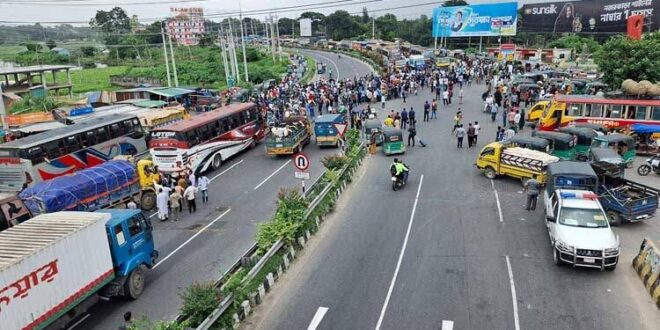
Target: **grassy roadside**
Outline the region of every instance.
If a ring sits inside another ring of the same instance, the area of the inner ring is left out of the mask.
[[[302,84],[306,84],[310,83],[315,75],[316,67],[316,63],[314,59],[310,56],[308,55],[304,55],[307,65],[307,70],[301,78],[301,82]]]
[[[73,86],[73,93],[83,93],[92,91],[111,90],[119,89],[121,87],[110,85],[110,76],[124,74],[129,68],[125,66],[116,66],[118,67],[96,68],[71,71],[72,82]],[[57,84],[64,84],[68,81],[66,75],[62,73],[57,73]],[[52,75],[46,75],[47,84],[53,84],[53,79]]]

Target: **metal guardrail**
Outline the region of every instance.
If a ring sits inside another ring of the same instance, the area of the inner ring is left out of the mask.
[[[270,249],[259,260],[250,270],[246,276],[241,281],[241,285],[254,279],[256,275],[260,272],[268,261],[285,246],[284,241],[280,239],[272,245]],[[195,330],[208,330],[223,314],[233,303],[233,294],[230,293],[219,303],[217,307]],[[257,249],[257,244],[255,243],[215,282],[215,287],[221,289],[225,281],[230,275],[235,273],[241,269],[245,259],[253,256]],[[321,192],[310,202],[304,215],[306,221],[334,186],[336,182],[328,182]],[[336,174],[340,179],[353,164],[352,161],[347,164]],[[325,174],[325,172],[314,181],[311,188],[320,183]],[[358,148],[362,151],[366,147],[363,141]],[[180,314],[176,320],[180,322],[184,320]],[[302,197],[306,197],[305,193]]]

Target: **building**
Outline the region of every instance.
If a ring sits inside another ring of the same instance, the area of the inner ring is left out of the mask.
[[[203,8],[171,8],[170,12],[173,17],[170,18],[167,23],[167,30],[169,35],[176,40],[177,44],[189,46],[199,44],[201,37],[206,31],[204,21]]]

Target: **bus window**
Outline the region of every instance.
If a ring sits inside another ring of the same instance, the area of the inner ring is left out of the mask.
[[[97,143],[101,143],[109,140],[108,135],[108,131],[107,133],[106,127],[101,127],[97,129],[96,130]]]
[[[190,130],[192,131],[185,132],[186,141],[189,143],[190,147],[194,146],[200,143],[200,141],[199,137],[196,133],[195,130]]]
[[[238,114],[239,120],[240,125],[244,125],[247,124],[248,120],[248,117],[246,115],[246,111],[242,112],[241,112]]]
[[[80,143],[77,137],[77,135],[72,135],[74,136],[70,136],[65,139],[65,147],[64,145],[66,152],[64,153],[71,153],[80,150]]]
[[[41,147],[37,146],[38,147],[34,147],[27,150],[27,158],[31,161],[33,165],[41,163],[45,160],[45,156],[43,151]]]
[[[647,110],[648,108],[644,106],[638,106],[636,112],[634,116],[634,119],[642,120],[646,120],[647,114]]]
[[[571,116],[580,117],[582,116],[582,112],[583,106],[582,104],[571,104],[569,107],[568,115]]]
[[[54,159],[59,157],[61,156],[60,145],[59,140],[53,140],[43,144],[41,147],[46,156],[50,159]]]
[[[622,106],[618,105],[610,105],[609,108],[608,118],[621,118],[622,114]]]
[[[652,120],[660,120],[660,107],[653,107],[652,111],[651,116],[650,116]]]
[[[591,107],[591,116],[589,117],[603,117],[603,106],[599,104],[592,104]]]
[[[121,128],[120,123],[115,123],[110,125],[110,135],[112,139],[120,137],[124,135],[124,131],[122,127]]]
[[[88,146],[92,146],[96,144],[96,135],[93,129],[84,133],[86,137],[85,138],[85,139],[88,144]]]

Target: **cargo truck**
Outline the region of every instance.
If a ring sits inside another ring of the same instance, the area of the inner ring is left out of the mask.
[[[86,310],[102,298],[122,297],[136,300],[144,290],[145,280],[145,270],[153,267],[159,254],[154,248],[151,222],[138,210],[104,210],[96,212],[62,212],[43,214],[0,233],[0,323],[2,330],[61,329],[69,326],[83,316]]]
[[[485,174],[489,179],[493,179],[500,175],[504,175],[516,178],[527,179],[535,177],[538,182],[542,184],[546,182],[546,168],[548,164],[558,162],[559,158],[539,151],[517,147],[508,147],[498,142],[494,142],[487,145],[481,150],[477,159],[475,166]]]
[[[267,136],[265,146],[267,155],[291,155],[301,152],[306,144],[310,142],[312,133],[310,123],[306,117],[290,117],[286,119],[284,124],[270,128],[270,134]]]

